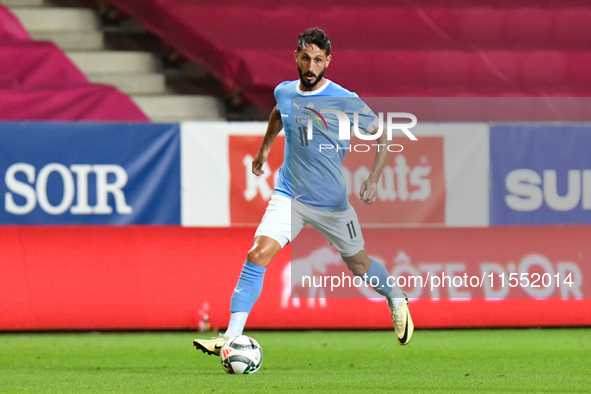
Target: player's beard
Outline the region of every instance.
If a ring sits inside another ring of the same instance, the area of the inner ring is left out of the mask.
[[[300,75],[300,80],[304,87],[308,89],[312,89],[314,87],[323,79],[323,74],[324,76],[325,69],[323,69],[321,73],[317,76],[311,72],[306,72],[305,75],[299,67],[298,66],[299,77]],[[304,78],[307,76],[313,76],[317,78],[312,82],[310,82],[306,79]]]

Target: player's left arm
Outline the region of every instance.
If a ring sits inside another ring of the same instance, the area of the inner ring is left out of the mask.
[[[363,183],[360,189],[359,196],[362,201],[368,204],[372,204],[378,198],[378,190],[377,185],[380,177],[389,157],[390,153],[386,145],[388,142],[386,133],[382,133],[376,141],[378,145],[372,168],[368,178]],[[377,127],[371,134],[375,134],[379,131]]]

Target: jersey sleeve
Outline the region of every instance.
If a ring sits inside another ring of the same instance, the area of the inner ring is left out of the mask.
[[[277,104],[279,103],[279,97],[278,97],[280,93],[281,84],[280,84],[276,86],[274,90],[274,95],[276,103]],[[280,105],[276,105],[277,111],[280,112],[279,106]]]
[[[290,81],[285,81],[276,86],[274,90],[274,95],[277,105],[277,110],[280,114],[281,112],[280,107],[285,95],[285,88],[284,88],[289,82]]]
[[[358,124],[360,132],[367,134],[371,134],[378,126],[378,118],[368,105],[360,98],[356,95],[346,99],[347,101],[345,105],[345,112],[349,118],[353,128],[354,114],[358,113]]]

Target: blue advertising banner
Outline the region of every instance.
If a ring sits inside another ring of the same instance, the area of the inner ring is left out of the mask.
[[[180,133],[178,125],[162,124],[59,123],[0,123],[0,171],[4,176],[0,188],[0,224],[180,224]]]
[[[589,151],[591,147],[591,126],[583,125],[564,125],[560,126],[538,125],[521,126],[492,126],[490,130],[490,176],[491,182],[490,205],[490,225],[517,224],[560,224],[591,223],[591,155]]]

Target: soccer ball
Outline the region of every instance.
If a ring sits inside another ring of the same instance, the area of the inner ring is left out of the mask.
[[[263,363],[263,353],[261,348],[257,341],[245,335],[241,335],[230,339],[226,344],[224,344],[220,352],[220,358],[221,364],[225,371],[230,374],[251,374],[257,371]]]

